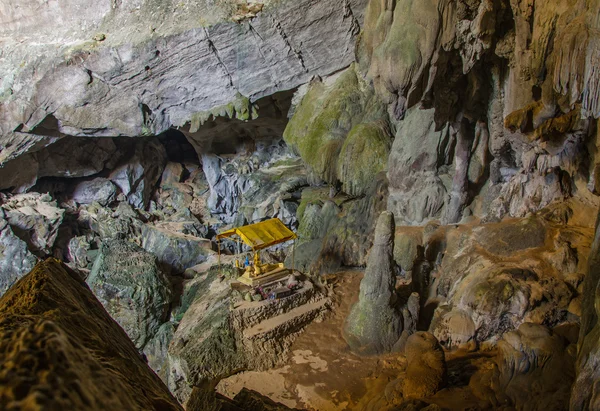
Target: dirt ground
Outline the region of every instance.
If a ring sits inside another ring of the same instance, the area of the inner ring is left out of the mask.
[[[255,390],[271,398],[288,406],[323,411],[338,411],[354,409],[367,392],[372,392],[375,387],[384,386],[404,368],[406,362],[404,357],[397,355],[370,357],[359,357],[351,352],[342,336],[343,323],[352,306],[357,300],[362,271],[347,271],[336,274],[333,285],[335,306],[333,311],[324,321],[310,324],[294,343],[292,347],[289,360],[283,367],[263,372],[244,372],[221,381],[217,387],[217,391],[231,398],[244,387]]]
[[[337,411],[370,409],[367,403],[383,393],[388,383],[401,377],[406,367],[406,358],[399,354],[368,357],[357,356],[350,351],[342,336],[343,323],[353,304],[357,301],[362,271],[347,271],[334,275],[334,309],[323,321],[311,323],[293,344],[288,361],[282,367],[262,372],[243,372],[221,381],[216,390],[231,399],[245,386],[289,407],[320,411]],[[481,367],[485,367],[490,363],[494,353],[457,351],[446,354],[449,386],[425,401],[453,410],[489,408],[474,397],[469,387],[470,377]]]

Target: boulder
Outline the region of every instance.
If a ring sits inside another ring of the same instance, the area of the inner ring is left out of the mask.
[[[4,215],[0,208],[0,296],[4,294],[13,283],[33,269],[37,261],[36,257],[28,251],[27,244],[15,235],[7,221],[2,218]]]
[[[143,223],[140,219],[140,215],[127,203],[121,202],[115,211],[107,207],[103,207],[96,203],[81,208],[78,217],[78,221],[80,225],[88,229],[103,239],[119,237],[120,238],[133,238],[139,235]]]
[[[116,200],[117,194],[117,188],[110,180],[98,177],[90,181],[85,181],[78,184],[73,191],[72,198],[76,203],[83,204],[91,204],[92,202],[96,202],[103,206],[107,206],[111,203]]]
[[[68,247],[68,256],[69,262],[75,265],[76,267],[86,269],[90,263],[88,256],[88,252],[90,249],[90,245],[86,237],[87,236],[77,236],[69,240]]]
[[[393,213],[385,212],[380,215],[375,232],[375,238],[373,247],[370,252],[364,277],[361,281],[359,299],[352,309],[346,320],[344,330],[344,337],[352,349],[363,354],[381,354],[385,352],[390,352],[401,336],[403,329],[403,320],[402,316],[396,307],[397,297],[395,289],[396,282],[393,257],[394,237],[394,228]]]
[[[434,318],[435,322],[431,327],[434,335],[442,345],[449,348],[456,347],[460,347],[471,342],[475,342],[476,331],[476,327],[471,316],[465,310],[455,309],[444,313],[445,314],[438,313],[438,317]]]
[[[157,204],[162,207],[164,212],[167,213],[171,210],[181,210],[190,207],[194,199],[192,187],[186,184],[178,183],[173,183],[168,185],[161,185],[161,189],[158,192]]]
[[[47,194],[41,194],[33,193],[21,194],[10,197],[2,204],[2,208],[6,211],[6,219],[11,226],[15,234],[27,242],[30,250],[35,253],[42,254],[51,254],[55,241],[57,237],[59,228],[63,221],[64,211],[58,207],[56,202]]]
[[[180,307],[177,310],[175,318],[179,323],[169,349],[169,388],[183,404],[191,394],[191,387],[199,385],[203,380],[218,380],[248,366],[248,360],[242,346],[238,343],[230,318],[231,287],[228,282],[219,279],[219,270],[213,268],[201,274],[186,284]]]
[[[3,354],[0,363],[0,409],[42,409],[131,410],[135,409],[154,410],[183,410],[165,386],[144,361],[121,327],[110,317],[86,285],[77,274],[56,260],[50,259],[37,265],[32,271],[13,286],[0,300],[0,349]]]
[[[120,239],[108,239],[103,241],[87,281],[92,291],[110,314],[123,328],[137,347],[141,349],[156,335],[162,323],[166,321],[172,297],[171,284],[166,274],[159,268],[155,257],[131,242]]]
[[[164,222],[153,224],[143,224],[141,232],[141,245],[145,250],[154,255],[159,263],[163,265],[165,269],[177,273],[182,273],[186,269],[206,261],[208,256],[213,253],[211,249],[211,241],[200,237],[198,231],[194,229],[192,221],[192,230],[188,229],[186,223]]]
[[[406,371],[406,375],[403,386],[403,393],[405,398],[422,398],[431,396],[444,387],[447,381],[447,370],[444,352],[441,346],[437,340],[432,334],[425,332],[417,332],[408,338],[405,349],[405,354],[408,360]]]

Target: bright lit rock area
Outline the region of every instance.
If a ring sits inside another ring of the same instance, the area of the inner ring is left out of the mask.
[[[0,410],[245,410],[370,411],[455,410],[600,411],[600,0],[192,0],[0,0]]]

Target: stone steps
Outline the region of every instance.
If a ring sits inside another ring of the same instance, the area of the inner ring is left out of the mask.
[[[279,300],[265,300],[258,302],[253,302],[243,301],[238,303],[232,313],[232,323],[234,328],[238,330],[246,330],[251,328],[266,320],[286,313],[322,297],[316,292],[313,284],[307,281],[300,289],[295,291],[292,295]]]
[[[314,302],[304,304],[285,313],[266,319],[255,325],[243,331],[244,338],[251,340],[267,338],[271,338],[292,333],[300,329],[310,322],[327,309],[330,301],[327,297]]]

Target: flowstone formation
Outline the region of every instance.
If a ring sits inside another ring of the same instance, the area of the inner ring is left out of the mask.
[[[410,336],[407,340],[405,349],[408,362],[402,393],[407,398],[421,398],[433,395],[441,389],[447,383],[447,372],[444,353],[442,348],[436,338],[431,334],[423,332],[419,332]]]

